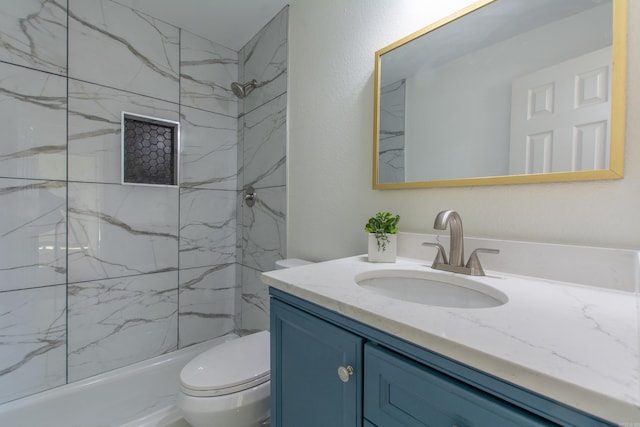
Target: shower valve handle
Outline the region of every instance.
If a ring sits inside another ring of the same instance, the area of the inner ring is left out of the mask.
[[[255,187],[250,186],[246,188],[244,197],[244,201],[248,207],[253,207],[255,203],[255,201],[257,194],[254,188]]]

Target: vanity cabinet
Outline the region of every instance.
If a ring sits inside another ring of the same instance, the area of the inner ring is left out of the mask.
[[[597,426],[614,425],[521,388],[356,321],[271,287],[271,425],[275,427],[331,427],[482,426]]]
[[[336,326],[323,322],[317,318],[277,300],[271,300],[271,378],[272,426],[320,427],[361,426],[362,422],[361,400],[362,388],[363,338]]]

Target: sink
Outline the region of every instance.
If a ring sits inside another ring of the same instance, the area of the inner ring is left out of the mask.
[[[502,292],[481,282],[457,275],[415,270],[391,270],[378,270],[359,274],[354,278],[357,284],[368,291],[391,298],[399,300],[433,306],[457,308],[484,308],[500,306],[508,302],[508,297]]]

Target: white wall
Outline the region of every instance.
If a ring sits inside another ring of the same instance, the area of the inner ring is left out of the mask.
[[[372,190],[373,72],[375,51],[471,3],[467,0],[443,2],[436,0],[325,0],[321,1],[292,0],[290,12],[289,125],[289,214],[288,255],[315,260],[323,260],[366,252],[364,224],[377,210],[391,210],[401,215],[400,227],[403,231],[432,232],[433,217],[442,209],[455,209],[462,215],[466,235],[473,236],[616,247],[640,248],[640,148],[637,143],[640,136],[640,121],[628,120],[625,160],[626,171],[624,180],[611,181],[409,190]],[[640,56],[629,57],[627,117],[637,117],[640,113]],[[640,25],[640,3],[630,2],[629,52],[637,52],[640,47]]]

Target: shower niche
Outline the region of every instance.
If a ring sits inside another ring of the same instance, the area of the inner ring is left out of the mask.
[[[128,184],[166,186],[178,186],[179,150],[179,122],[134,114],[122,111],[122,127],[121,131],[122,139],[122,184]]]

